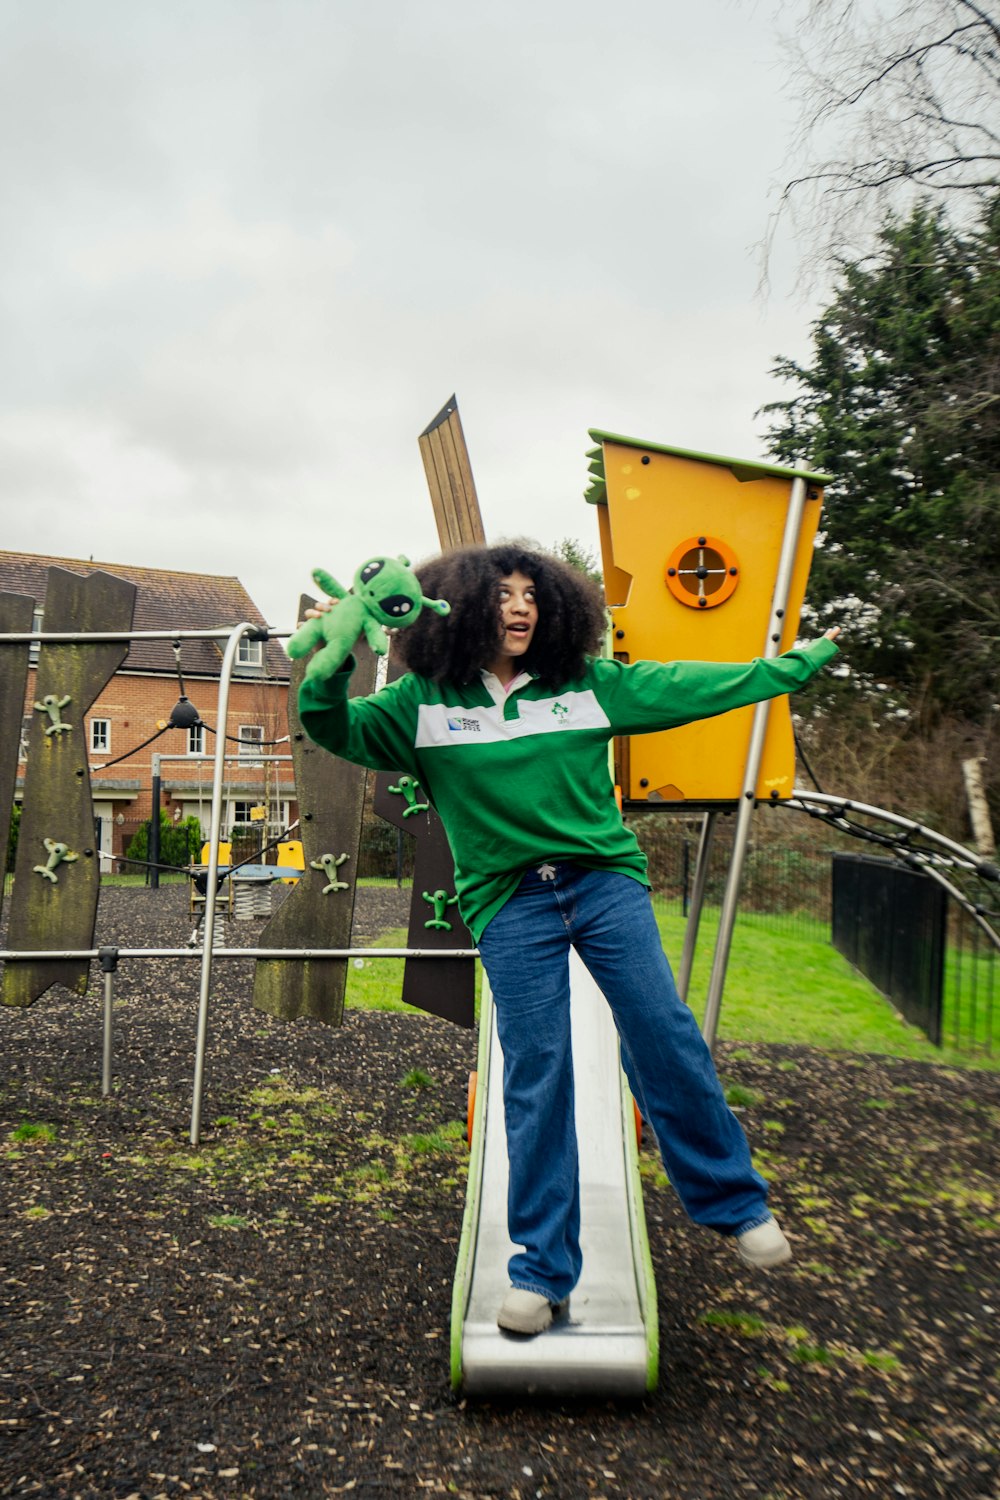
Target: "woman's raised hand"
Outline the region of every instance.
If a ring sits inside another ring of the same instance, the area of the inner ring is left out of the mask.
[[[308,608],[305,612],[305,619],[319,618],[324,614],[328,612],[336,605],[338,600],[326,598],[318,600],[316,606]],[[300,625],[305,622],[299,622]]]

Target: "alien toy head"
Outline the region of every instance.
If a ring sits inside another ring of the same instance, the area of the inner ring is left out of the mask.
[[[363,563],[354,576],[352,592],[364,603],[367,612],[381,625],[392,628],[403,628],[414,623],[423,608],[429,608],[441,616],[451,613],[448,601],[430,599],[423,596],[419,582],[411,570],[407,558],[401,555],[396,558],[376,556]]]

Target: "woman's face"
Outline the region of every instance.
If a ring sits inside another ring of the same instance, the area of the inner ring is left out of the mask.
[[[527,655],[538,621],[538,610],[533,579],[517,571],[499,579],[498,592],[500,615],[498,654],[492,669],[499,676],[503,677],[519,670],[518,659]]]

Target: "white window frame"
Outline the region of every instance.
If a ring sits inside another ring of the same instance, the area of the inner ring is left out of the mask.
[[[112,722],[110,718],[100,717],[93,717],[90,721],[90,753],[97,755],[107,755],[111,753],[111,738]],[[98,743],[99,738],[103,743]]]
[[[44,608],[36,606],[33,612],[31,631],[34,634],[42,632],[44,624]],[[40,643],[29,643],[29,667],[37,666],[40,653]]]
[[[266,823],[268,840],[277,839],[288,825],[288,818],[289,802],[279,799],[275,805],[269,804],[269,811]]]
[[[251,809],[259,804],[252,800],[233,800],[232,807],[232,827],[240,826],[245,827],[253,826],[250,816]],[[240,808],[245,809],[246,816],[242,818],[237,815]]]
[[[205,753],[205,730],[203,724],[199,723],[188,727],[187,734],[187,755],[201,755]]]
[[[262,641],[252,640],[245,636],[239,639],[236,663],[240,666],[247,666],[258,667],[263,665]]]
[[[261,747],[265,738],[264,726],[257,724],[240,724],[237,733],[239,741],[238,753],[241,758],[250,759],[255,755],[255,746]],[[258,764],[262,763],[258,760]]]

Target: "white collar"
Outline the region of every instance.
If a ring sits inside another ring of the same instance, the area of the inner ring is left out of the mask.
[[[482,679],[487,690],[496,705],[502,709],[505,703],[512,694],[534,679],[532,674],[522,670],[507,685],[503,684],[495,674],[485,669],[480,669]]]

